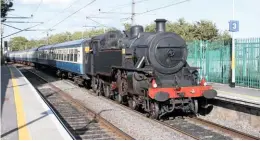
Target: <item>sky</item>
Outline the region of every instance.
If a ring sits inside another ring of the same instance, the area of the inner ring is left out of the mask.
[[[115,27],[120,30],[124,30],[123,23],[129,23],[132,21],[124,19],[131,17],[131,0],[13,0],[14,5],[13,7],[14,11],[10,12],[8,16],[11,17],[20,16],[29,17],[33,14],[33,17],[29,19],[9,19],[6,21],[17,21],[40,22],[44,23],[32,28],[38,30],[55,29],[49,32],[49,35],[68,31],[72,32],[77,31],[82,31],[93,27],[82,27],[85,26],[101,26],[96,23],[86,18],[87,17],[101,17],[99,18],[90,18],[107,27]],[[175,21],[180,18],[184,18],[187,22],[193,22],[201,20],[212,20],[220,31],[228,30],[228,24],[229,20],[232,20],[232,7],[233,3],[232,0],[152,0],[134,0],[137,1],[135,7],[135,11],[137,14],[135,18],[135,24],[143,25],[144,26],[148,24],[153,23],[156,18],[163,18],[169,21]],[[260,0],[235,0],[235,20],[239,20],[240,31],[233,34],[237,38],[241,38],[260,37]],[[47,36],[46,32],[42,31],[27,31],[5,38],[6,41],[15,36],[23,36],[29,39],[39,39]],[[23,29],[36,25],[36,23],[4,23],[18,28]],[[181,1],[186,1],[169,7],[139,15],[138,14],[146,11],[176,3],[183,2]],[[18,30],[5,26],[4,27],[4,36],[17,32]],[[64,19],[73,13],[75,14],[66,19]],[[115,13],[101,13],[109,11],[113,12]]]

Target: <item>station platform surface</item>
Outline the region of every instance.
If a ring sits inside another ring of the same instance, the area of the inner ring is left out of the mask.
[[[68,140],[72,140],[71,136],[68,133],[53,113],[52,111],[42,99],[36,90],[17,68],[11,65],[6,66],[1,66],[1,139],[16,140]]]
[[[254,103],[260,105],[260,89],[256,89],[244,87],[237,86],[233,88],[232,88],[227,84],[213,83],[209,82],[208,84],[213,86],[214,89],[217,90],[218,94],[218,97],[223,97],[232,99],[237,100],[243,101],[251,103]]]

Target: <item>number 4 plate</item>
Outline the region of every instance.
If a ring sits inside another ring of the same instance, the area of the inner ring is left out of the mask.
[[[239,30],[239,21],[232,20],[230,21],[229,22],[229,31],[232,32],[238,32]]]

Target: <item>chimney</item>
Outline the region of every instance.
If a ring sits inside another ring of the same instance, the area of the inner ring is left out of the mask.
[[[163,19],[157,19],[155,20],[156,24],[156,32],[165,32],[165,28],[166,28],[165,24],[167,20]]]

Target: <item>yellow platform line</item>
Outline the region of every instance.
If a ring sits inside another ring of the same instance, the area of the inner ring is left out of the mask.
[[[21,98],[19,89],[16,79],[15,80],[14,75],[11,69],[9,67],[10,73],[11,71],[12,80],[14,95],[16,109],[17,117],[17,126],[18,130],[19,140],[30,140],[31,138],[29,134],[29,131],[26,124],[25,115],[23,106],[23,102]]]

